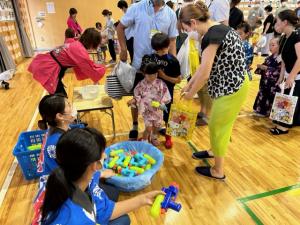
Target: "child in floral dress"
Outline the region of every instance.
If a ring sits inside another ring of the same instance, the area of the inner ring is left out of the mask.
[[[166,108],[165,104],[167,104],[171,101],[171,97],[166,84],[162,80],[157,78],[159,68],[156,63],[152,62],[146,64],[142,70],[145,76],[143,80],[138,83],[134,90],[134,98],[128,102],[128,105],[133,107],[136,105],[138,108],[140,113],[143,117],[145,125],[145,130],[143,134],[143,140],[151,143],[155,146],[160,145],[157,137],[158,131],[162,124],[163,118],[163,112]]]

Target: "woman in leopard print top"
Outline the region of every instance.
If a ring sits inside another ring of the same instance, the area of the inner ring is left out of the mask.
[[[192,99],[194,95],[205,83],[208,79],[208,91],[213,100],[211,115],[209,126],[211,146],[211,151],[202,151],[193,154],[193,158],[199,159],[208,158],[215,158],[215,165],[212,167],[196,167],[196,171],[201,175],[218,179],[225,179],[224,170],[224,159],[231,136],[233,125],[241,108],[242,104],[245,100],[247,95],[249,83],[248,76],[245,76],[246,72],[245,57],[242,41],[237,33],[233,29],[210,20],[208,10],[205,4],[200,2],[184,7],[181,11],[179,19],[183,29],[189,32],[196,31],[199,35],[203,37],[201,45],[202,54],[201,61],[201,65],[187,85],[183,90],[184,98],[188,100]]]

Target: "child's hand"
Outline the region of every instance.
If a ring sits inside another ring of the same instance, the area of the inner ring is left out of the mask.
[[[264,70],[267,70],[267,66],[259,64],[258,63],[257,68]]]
[[[180,76],[176,78],[175,79],[175,83],[180,83],[182,81],[182,77]]]
[[[106,169],[105,171],[104,169],[101,173],[101,178],[105,178],[106,179],[112,177],[116,175],[114,171],[110,169]]]
[[[134,99],[132,99],[127,102],[128,107],[134,107],[136,103],[136,100]]]
[[[165,195],[165,192],[161,191],[153,191],[143,194],[139,197],[142,197],[140,198],[142,202],[141,201],[142,205],[152,205],[156,196],[161,194],[164,195]]]

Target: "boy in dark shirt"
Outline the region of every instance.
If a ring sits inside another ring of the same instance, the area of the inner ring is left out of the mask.
[[[177,59],[172,55],[168,53],[169,49],[170,41],[167,35],[163,33],[156,33],[151,40],[151,44],[152,48],[157,52],[151,55],[144,55],[142,62],[141,70],[143,69],[143,65],[145,65],[150,62],[155,62],[159,67],[159,78],[163,80],[166,84],[170,93],[172,99],[170,103],[166,105],[168,112],[164,111],[164,120],[167,126],[169,117],[170,109],[173,99],[174,85],[181,82],[181,78],[180,65]],[[166,140],[165,145],[166,148],[171,148],[173,143],[170,135],[165,135]]]

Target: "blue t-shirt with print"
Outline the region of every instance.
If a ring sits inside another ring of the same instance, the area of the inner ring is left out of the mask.
[[[58,166],[56,160],[56,146],[58,142],[59,139],[63,133],[63,131],[61,130],[57,130],[54,132],[50,134],[49,133],[49,129],[46,136],[47,139],[46,142],[45,142],[42,150],[41,151],[41,155],[38,164],[37,172],[41,175],[40,176],[48,175]]]
[[[52,225],[56,224],[69,225],[94,225],[97,223],[102,225],[106,225],[108,224],[115,206],[115,202],[111,201],[102,189],[98,185],[100,177],[100,173],[99,171],[94,174],[92,179],[88,187],[88,194],[92,200],[93,208],[94,208],[93,212],[88,212],[80,203],[76,203],[70,198],[65,201],[58,211],[53,214],[56,218],[52,220],[50,224]],[[51,214],[49,218],[51,220]]]

